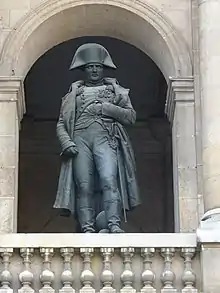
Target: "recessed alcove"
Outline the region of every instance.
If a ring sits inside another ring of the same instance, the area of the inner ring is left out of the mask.
[[[105,72],[110,76],[116,76],[121,85],[130,89],[131,101],[137,113],[137,123],[128,129],[134,150],[137,164],[138,179],[142,201],[142,205],[135,210],[128,213],[128,221],[125,225],[126,232],[174,232],[174,215],[172,177],[172,141],[170,125],[164,114],[167,85],[163,75],[155,63],[143,52],[137,48],[118,39],[107,37],[93,37],[89,36],[72,39],[56,46],[49,50],[36,61],[28,73],[25,80],[25,94],[27,111],[21,124],[19,165],[18,226],[18,232],[77,232],[77,225],[73,218],[60,217],[58,211],[52,208],[55,198],[60,166],[59,147],[55,131],[59,110],[61,98],[69,88],[71,82],[81,78],[81,71],[72,72],[68,70],[71,60],[77,47],[86,42],[96,42],[106,46],[118,68],[115,72]]]

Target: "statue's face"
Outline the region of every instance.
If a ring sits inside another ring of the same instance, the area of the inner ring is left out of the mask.
[[[102,64],[96,63],[90,63],[85,66],[85,70],[86,76],[88,81],[96,82],[100,81],[103,77],[103,75],[104,69]]]

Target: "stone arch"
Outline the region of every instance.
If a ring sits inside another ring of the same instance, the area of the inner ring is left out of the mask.
[[[37,59],[48,50],[55,45],[72,38],[89,35],[106,36],[117,38],[132,44],[142,50],[153,59],[164,75],[167,81],[170,76],[180,77],[192,75],[192,68],[189,51],[183,39],[161,13],[143,1],[139,0],[135,1],[129,0],[111,0],[107,1],[103,0],[79,0],[75,1],[63,0],[48,0],[31,11],[24,17],[20,21],[12,31],[6,41],[4,45],[0,59],[0,74],[7,75],[15,75],[24,77]]]

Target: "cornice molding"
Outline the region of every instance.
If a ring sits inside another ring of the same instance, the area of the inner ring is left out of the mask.
[[[23,82],[23,78],[14,76],[7,77],[1,76],[0,79],[0,102],[16,102],[17,104],[17,110],[19,122],[21,121],[26,110],[25,103],[24,86]],[[13,97],[9,94],[15,94]]]
[[[177,78],[171,77],[169,80],[168,87],[166,103],[165,108],[165,114],[167,115],[168,119],[172,124],[173,121],[176,104],[178,102],[190,102],[194,103],[195,101],[194,95],[192,94],[194,91],[194,78],[192,77],[187,77]]]

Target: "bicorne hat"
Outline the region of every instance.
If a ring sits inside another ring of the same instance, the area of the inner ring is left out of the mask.
[[[81,45],[77,50],[73,58],[70,68],[70,70],[82,67],[90,63],[99,63],[103,65],[104,66],[114,69],[116,69],[116,67],[113,62],[109,53],[108,52],[102,45],[94,43],[86,43],[88,44]]]

